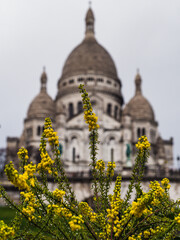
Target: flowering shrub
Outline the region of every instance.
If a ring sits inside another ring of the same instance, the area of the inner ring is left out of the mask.
[[[88,94],[82,85],[79,86],[81,92],[84,106],[84,117],[89,128],[90,134],[90,147],[91,167],[93,178],[93,209],[89,206],[87,202],[78,202],[64,171],[63,165],[60,158],[59,144],[58,137],[52,127],[50,118],[45,119],[44,131],[41,138],[40,149],[41,163],[35,164],[29,161],[28,153],[25,148],[21,148],[18,153],[20,163],[20,167],[19,171],[15,169],[12,162],[6,165],[5,171],[8,178],[11,183],[20,190],[20,202],[17,204],[10,200],[4,188],[0,186],[1,197],[5,200],[10,207],[16,209],[16,216],[9,227],[2,221],[0,221],[0,239],[4,240],[9,239],[67,239],[88,240],[92,239],[99,240],[125,240],[148,239],[157,240],[162,239],[166,240],[174,239],[180,229],[180,201],[174,201],[170,200],[169,191],[170,185],[168,179],[164,178],[160,183],[156,181],[150,182],[148,193],[142,191],[141,183],[146,162],[149,156],[150,144],[146,136],[141,137],[136,145],[137,149],[137,153],[130,183],[125,197],[122,200],[121,193],[121,175],[117,176],[114,189],[113,194],[109,194],[109,189],[114,175],[115,163],[110,161],[105,167],[105,162],[101,159],[97,160],[98,130],[97,117],[93,111]],[[48,188],[47,174],[49,174],[57,185],[57,187],[52,193]],[[130,201],[133,189],[135,189],[135,197],[131,203]],[[47,142],[51,147],[51,156],[47,149]],[[21,226],[25,221],[25,227]]]

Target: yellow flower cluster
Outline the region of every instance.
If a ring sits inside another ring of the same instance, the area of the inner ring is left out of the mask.
[[[33,207],[29,205],[25,208],[26,207],[23,207],[22,212],[23,213],[28,217],[29,221],[33,220],[35,217],[33,215],[35,211],[34,207]]]
[[[115,233],[115,237],[118,237],[120,233],[121,230],[120,225],[121,227],[119,216],[119,211],[120,211],[123,200],[120,198],[121,184],[121,178],[119,175],[116,180],[114,189],[114,193],[110,201],[110,206],[111,208],[107,210],[108,223],[106,227],[107,234],[109,235],[111,231],[112,225],[113,223],[113,232]]]
[[[146,230],[143,232],[144,238],[149,239],[149,237],[151,234],[152,233],[148,230]]]
[[[115,202],[116,199],[120,199],[121,187],[121,180],[122,180],[121,176],[117,176],[114,189],[113,199]]]
[[[52,166],[54,162],[54,159],[53,161],[47,152],[44,153],[43,150],[40,154],[41,158],[41,162],[37,164],[39,165],[36,167],[40,170],[43,169],[47,171],[48,171],[49,174],[52,174]]]
[[[80,216],[73,216],[71,219],[71,221],[69,221],[69,225],[70,225],[72,231],[74,231],[82,229],[82,225],[84,222],[83,218],[82,220],[82,215],[78,215]]]
[[[91,207],[89,206],[87,202],[80,202],[79,204],[79,208],[82,214],[89,217],[92,211]]]
[[[152,199],[152,194],[147,193],[143,193],[143,194],[139,199],[138,197],[137,201],[133,201],[132,203],[131,212],[130,210],[131,215],[133,215],[138,218],[139,218],[143,215],[141,214],[148,214],[146,213],[150,211],[146,209],[147,205],[151,202],[153,198]]]
[[[170,189],[171,185],[169,183],[169,179],[165,178],[161,181],[162,186],[166,189]]]
[[[14,186],[19,188],[19,190],[25,190],[29,191],[30,188],[29,187],[26,181],[28,180],[28,176],[27,172],[24,172],[21,176],[18,172],[14,167],[13,163],[11,161],[9,164],[5,166],[5,171],[7,176],[9,180],[10,181],[12,182]]]
[[[107,167],[107,175],[113,177],[114,175],[114,170],[116,166],[117,165],[113,162],[108,162]]]
[[[112,223],[114,219],[116,219],[120,209],[121,208],[122,200],[120,197],[121,185],[121,178],[119,175],[116,180],[115,186],[114,189],[114,193],[110,201],[110,207],[112,208],[108,209],[107,210],[107,214],[108,212],[107,217],[109,218],[109,222]]]
[[[147,150],[150,149],[151,144],[149,142],[146,136],[141,136],[143,137],[140,137],[137,144],[136,143],[136,148],[138,148],[142,153],[143,150]]]
[[[152,204],[155,206],[159,205],[161,203],[161,199],[163,196],[165,192],[165,190],[161,187],[159,182],[158,181],[154,181],[152,182],[151,180],[149,187],[149,188],[153,190],[151,191],[152,193],[153,199]]]
[[[28,217],[29,221],[33,220],[35,217],[33,215],[35,211],[35,209],[39,207],[40,206],[39,202],[36,198],[34,194],[31,192],[22,192],[20,193],[22,197],[23,195],[24,201],[25,203],[26,201],[27,205],[26,207],[23,207],[22,212]]]
[[[162,232],[166,229],[163,227],[157,226],[155,229],[151,228],[147,229],[141,233],[137,236],[135,237],[133,234],[132,238],[128,238],[132,240],[133,238],[133,240],[135,239],[148,239],[153,236],[155,236],[161,232]],[[139,235],[139,238],[138,237]]]
[[[128,236],[128,240],[141,240],[142,238],[141,239],[142,233],[138,234],[137,236],[133,235],[129,237]]]
[[[138,201],[136,202],[132,202],[132,208],[130,213],[138,218],[142,216],[140,215],[142,215],[145,208],[145,207],[141,202],[140,200],[142,199],[138,199]]]
[[[65,196],[65,191],[57,189],[56,188],[53,192],[53,196],[57,199],[58,199],[58,201],[64,200],[63,199],[64,194]]]
[[[52,204],[49,204],[47,209],[47,213],[52,212],[54,213],[54,215],[59,217],[59,216],[63,217],[62,216],[68,219],[69,219],[73,216],[72,215],[71,211],[67,208],[63,207],[59,205],[54,204],[50,205]]]
[[[70,210],[64,207],[61,207],[60,210],[61,215],[67,218],[71,218],[72,216],[72,214]]]
[[[99,128],[99,125],[97,124],[98,116],[97,118],[96,114],[89,110],[88,110],[84,112],[84,119],[87,121],[85,121],[89,126],[89,131],[93,130],[94,129]]]
[[[101,159],[97,161],[96,164],[95,168],[101,172],[103,172],[105,168],[105,164],[103,160]]]
[[[136,239],[134,235],[129,237],[128,236],[128,240],[136,240]]]
[[[52,125],[50,118],[46,118],[45,121],[44,130],[44,134],[46,138],[47,138],[49,143],[51,146],[55,146],[58,147],[59,145],[59,137],[58,137],[56,132],[53,130]]]
[[[143,212],[144,216],[147,216],[153,213],[153,210],[150,206],[149,208],[145,208]]]
[[[87,202],[80,202],[79,205],[79,209],[81,213],[85,216],[89,217],[91,222],[96,222],[97,218],[97,214],[94,212],[93,211],[91,207],[89,206]]]
[[[35,172],[36,174],[36,165],[31,162],[30,164],[24,166],[25,174],[29,177],[33,177],[34,175]]]
[[[53,146],[56,145],[54,146],[59,146],[59,137],[58,137],[56,132],[53,132],[55,131],[51,128],[49,129],[45,129],[44,131],[45,135],[48,139],[48,141],[52,147]]]
[[[176,218],[175,216],[175,220],[179,225],[180,223],[180,212]]]
[[[12,238],[15,234],[15,232],[13,228],[11,227],[7,227],[9,226],[5,224],[3,220],[0,220],[0,239],[3,240],[11,239],[11,236]]]
[[[105,240],[103,239],[107,240],[106,227],[106,223],[107,223],[103,213],[99,213],[97,214],[96,223],[101,226],[102,232],[99,233],[99,238]]]
[[[131,216],[130,211],[130,210],[128,207],[128,209],[124,211],[123,215],[122,215],[120,220],[118,216],[116,216],[116,219],[114,221],[114,225],[113,229],[115,237],[119,237],[119,236],[123,230],[124,226],[127,225],[128,228],[130,225],[131,224],[127,222],[129,221],[129,220]],[[111,225],[110,223],[107,231],[108,234],[110,234],[111,229]],[[128,223],[128,225],[127,224]]]
[[[91,130],[99,128],[99,125],[97,123],[98,118],[95,113],[93,113],[92,105],[91,104],[90,100],[88,96],[88,94],[84,88],[84,85],[80,84],[79,89],[80,89],[80,93],[82,93],[82,97],[83,105],[83,109],[85,109],[84,114],[84,118],[89,127],[89,131],[91,131]]]
[[[19,158],[19,159],[26,160],[27,162],[28,158],[29,160],[28,153],[27,149],[26,149],[22,147],[21,150],[20,148],[17,154]]]

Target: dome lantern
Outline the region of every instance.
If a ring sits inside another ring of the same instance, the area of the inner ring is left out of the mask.
[[[139,69],[137,69],[137,73],[135,79],[135,84],[136,90],[135,94],[138,95],[138,94],[142,94],[141,85],[142,81],[141,77],[139,73]]]
[[[40,79],[41,85],[41,91],[45,91],[46,93],[47,76],[45,70],[45,66],[43,69],[43,72]]]
[[[86,30],[85,34],[86,32],[86,37],[94,37],[94,22],[95,20],[93,12],[91,8],[89,8],[87,12],[85,20],[86,24]]]

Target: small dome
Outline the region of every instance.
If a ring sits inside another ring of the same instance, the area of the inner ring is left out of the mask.
[[[27,117],[28,119],[37,118],[42,118],[51,117],[53,120],[55,116],[55,104],[51,97],[47,94],[46,90],[46,86],[47,78],[45,71],[44,71],[41,76],[40,81],[41,79],[41,89],[40,93],[36,96],[30,105],[27,113]]]
[[[27,114],[27,118],[41,118],[52,117],[50,118],[54,119],[55,111],[55,106],[53,101],[51,97],[45,92],[40,92],[34,99],[30,105]]]
[[[92,72],[96,74],[104,75],[108,77],[112,78],[116,80],[118,79],[116,68],[114,63],[110,55],[96,40],[94,36],[94,16],[92,11],[90,7],[87,13],[86,18],[86,31],[85,38],[81,44],[79,45],[71,52],[66,61],[63,68],[62,75],[61,79],[62,79],[76,75],[81,74],[86,74],[90,72]]]
[[[129,102],[125,107],[123,111],[123,115],[130,115],[132,118],[132,120],[142,120],[155,122],[154,112],[152,107],[147,99],[142,95],[141,88],[141,81],[142,83],[141,77],[139,73],[137,73],[135,80],[136,87],[136,91],[135,95]]]

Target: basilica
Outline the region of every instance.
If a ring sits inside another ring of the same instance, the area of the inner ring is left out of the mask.
[[[7,161],[17,159],[16,155],[19,148],[23,146],[28,149],[32,161],[36,162],[40,161],[39,150],[39,145],[45,118],[50,116],[54,128],[57,132],[60,140],[61,157],[67,173],[73,176],[80,173],[85,175],[90,173],[89,164],[90,162],[88,144],[89,140],[89,132],[83,117],[83,109],[81,97],[78,88],[79,84],[84,84],[86,89],[89,94],[94,111],[98,115],[99,133],[99,159],[103,159],[105,162],[114,161],[117,167],[117,171],[128,175],[128,170],[133,167],[135,154],[136,153],[135,144],[140,136],[146,135],[151,143],[151,153],[149,161],[146,167],[146,172],[151,175],[158,171],[164,173],[168,171],[169,167],[173,165],[173,139],[166,140],[162,138],[158,130],[158,124],[152,107],[150,103],[143,94],[143,81],[139,71],[137,71],[134,81],[134,95],[128,103],[124,102],[122,91],[122,82],[117,73],[115,64],[111,56],[105,48],[99,44],[95,37],[94,28],[95,20],[93,12],[89,7],[85,19],[85,35],[83,40],[78,46],[74,48],[65,61],[61,76],[58,81],[56,98],[52,99],[47,90],[47,84],[48,78],[45,68],[40,78],[40,92],[30,103],[24,123],[23,132],[19,138],[7,137]],[[15,164],[18,166],[18,159]]]

